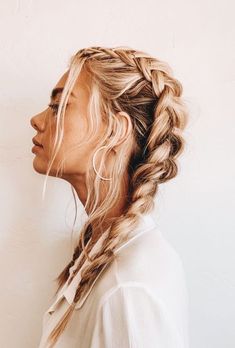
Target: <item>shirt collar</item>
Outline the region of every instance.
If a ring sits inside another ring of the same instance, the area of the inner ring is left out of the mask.
[[[128,240],[115,250],[115,254],[125,247],[135,239],[144,233],[154,228],[158,230],[157,225],[153,217],[153,212],[148,212],[150,213],[141,214],[139,222],[136,228],[131,232]],[[78,285],[81,279],[81,273],[84,268],[88,263],[87,259],[82,266],[69,285],[67,285],[70,276],[67,281],[59,292],[55,302],[53,304],[48,311],[52,313],[55,309],[56,305],[60,300],[64,296],[70,305],[72,304]],[[102,270],[93,281],[85,295],[78,300],[75,306],[75,310],[81,308],[87,298],[100,275],[104,271],[105,267]],[[92,256],[98,251],[102,243],[106,236],[108,231],[107,231],[101,235],[101,236],[92,248],[89,255]],[[78,262],[76,262],[70,269],[70,275],[73,269],[75,269]],[[78,261],[82,255],[82,253],[79,258],[75,261]]]

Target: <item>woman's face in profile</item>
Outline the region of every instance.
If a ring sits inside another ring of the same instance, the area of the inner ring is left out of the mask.
[[[64,131],[62,143],[51,169],[50,175],[55,177],[58,166],[66,155],[66,159],[63,164],[63,177],[69,178],[72,175],[84,175],[86,171],[86,166],[89,157],[95,144],[89,142],[89,139],[79,147],[75,148],[78,143],[83,142],[87,134],[89,118],[88,120],[89,83],[88,76],[84,70],[82,70],[69,97],[64,118]],[[58,106],[63,88],[69,72],[66,72],[60,79],[54,88],[51,97],[50,104],[51,106],[31,118],[30,122],[32,126],[37,132],[34,139],[43,146],[41,147],[37,146],[32,149],[32,151],[35,155],[33,163],[33,166],[36,171],[45,175],[51,155],[56,129],[56,114],[58,110]]]

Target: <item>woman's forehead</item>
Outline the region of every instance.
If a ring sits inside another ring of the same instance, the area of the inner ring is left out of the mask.
[[[82,69],[74,85],[70,95],[74,98],[80,97],[82,95],[86,94],[90,92],[90,80],[89,76],[86,71]],[[51,98],[55,100],[56,95],[61,94],[68,77],[68,71],[66,71],[59,80],[54,88],[51,93]]]

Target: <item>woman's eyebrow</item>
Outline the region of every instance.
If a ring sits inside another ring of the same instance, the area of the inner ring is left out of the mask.
[[[55,99],[58,94],[62,93],[62,92],[64,88],[60,87],[56,87],[58,88],[55,88],[52,90],[50,98],[53,100]]]
[[[54,88],[51,93],[51,97],[50,95],[51,100],[54,100],[58,94],[61,94],[64,89],[63,87],[56,87],[58,88]],[[73,91],[69,94],[74,97],[75,97],[75,93],[74,95]]]

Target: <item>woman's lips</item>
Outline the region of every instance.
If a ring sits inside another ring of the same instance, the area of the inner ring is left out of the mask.
[[[33,153],[39,151],[43,149],[43,147],[38,145],[34,145],[32,148],[32,150],[31,150]]]
[[[32,140],[32,141],[34,144],[34,145],[38,146],[43,147],[41,143],[34,137]]]

